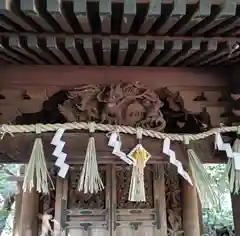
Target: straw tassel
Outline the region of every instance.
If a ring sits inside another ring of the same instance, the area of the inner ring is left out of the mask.
[[[223,182],[227,179],[229,178],[229,188],[232,194],[238,194],[240,190],[240,170],[239,168],[235,168],[237,167],[235,163],[237,160],[235,159],[239,157],[240,149],[240,128],[239,126],[237,133],[237,137],[232,147],[233,151],[233,158],[228,158],[228,160],[223,177]],[[235,155],[238,154],[238,156]]]
[[[24,192],[28,191],[30,192],[35,186],[37,192],[45,194],[49,194],[48,178],[49,178],[52,186],[54,189],[54,186],[48,171],[44,153],[42,141],[40,137],[37,137],[34,143],[32,151],[25,175],[23,184],[23,188],[22,186]],[[41,132],[41,125],[37,123],[36,128],[36,134],[39,136]]]
[[[186,145],[190,168],[192,177],[196,186],[197,191],[202,205],[207,208],[218,205],[218,196],[219,198],[218,192],[221,192],[215,187],[217,186],[213,181],[209,174],[207,172],[197,155],[190,145],[188,137],[184,137],[185,145]]]
[[[147,158],[147,154],[145,150],[143,148],[141,144],[142,136],[142,129],[138,128],[137,133],[138,144],[132,153],[132,155],[134,158],[136,162],[133,164],[131,180],[129,193],[129,197],[128,199],[129,201],[142,202],[146,201],[145,196],[144,174],[145,163]]]
[[[86,152],[85,160],[84,163],[79,182],[78,190],[83,192],[86,193],[96,193],[103,190],[104,186],[99,173],[96,155],[95,140],[94,136],[95,128],[95,123],[90,122],[92,123],[89,123],[89,140]]]

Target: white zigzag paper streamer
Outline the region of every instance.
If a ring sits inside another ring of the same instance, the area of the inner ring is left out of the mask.
[[[228,158],[233,158],[234,156],[234,154],[231,146],[230,143],[224,143],[222,138],[219,132],[218,134],[217,132],[215,140],[215,145],[216,149],[220,150],[221,151],[225,151]]]
[[[224,143],[220,133],[217,133],[216,136],[215,143],[216,149],[220,150],[221,151],[225,151],[228,158],[234,158],[234,161],[235,165],[234,165],[236,170],[240,170],[240,153],[236,152],[233,151],[231,146],[230,143]]]
[[[63,135],[65,130],[62,128],[61,128],[57,130],[51,142],[52,145],[56,146],[56,147],[52,155],[53,155],[58,158],[57,159],[55,163],[55,165],[59,167],[60,169],[58,173],[58,176],[65,178],[66,175],[68,171],[69,167],[69,165],[65,163],[65,162],[67,155],[66,153],[62,152],[63,148],[64,148],[65,142],[61,140],[61,139]]]
[[[171,150],[170,147],[170,142],[171,142],[169,138],[165,138],[164,140],[163,147],[163,153],[169,156],[170,158],[170,163],[176,166],[177,168],[178,173],[187,181],[192,185],[193,185],[191,178],[188,173],[184,170],[181,162],[176,159],[176,156],[175,151]]]
[[[130,165],[134,164],[133,163],[131,159],[127,157],[127,155],[123,152],[121,150],[122,143],[119,139],[119,133],[117,132],[113,132],[110,137],[109,139],[108,146],[113,147],[112,155],[113,154],[117,156],[121,158],[119,159],[123,159],[122,160]]]

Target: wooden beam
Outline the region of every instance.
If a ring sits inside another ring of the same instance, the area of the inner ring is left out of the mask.
[[[108,35],[111,31],[111,17],[112,13],[111,4],[111,0],[102,0],[100,1],[99,2],[99,15],[101,23],[101,29],[102,33],[107,33]]]
[[[1,155],[8,154],[9,157],[13,157],[20,162],[27,163],[31,154],[32,149],[35,138],[35,134],[28,133],[28,134],[21,133],[19,134],[15,134],[13,138],[9,136],[5,136],[3,140],[0,143]],[[67,161],[70,164],[79,164],[84,162],[85,154],[86,149],[89,137],[87,133],[65,133],[63,139],[67,143],[64,147],[64,152],[68,154]],[[108,140],[105,133],[96,133],[95,136],[96,143],[96,147],[98,154],[99,163],[122,162],[118,157],[111,155],[112,149],[107,144]],[[149,163],[168,162],[168,157],[167,157],[161,153],[162,146],[162,141],[155,139],[148,138],[144,138],[143,143],[144,147],[151,153],[152,157],[150,158]],[[224,162],[226,159],[225,154],[218,156],[213,157],[212,150],[212,138],[204,140],[202,148],[204,148],[205,155],[199,156],[203,162]],[[47,161],[51,162],[55,162],[56,158],[52,154],[55,146],[50,145],[53,135],[53,133],[43,133],[41,136],[43,143],[45,154]],[[136,138],[131,135],[126,135],[122,134],[123,147],[122,150],[127,153],[135,146],[136,142]],[[185,164],[187,163],[187,159],[185,157],[185,153],[183,149],[181,144],[177,143],[173,143],[171,147],[177,152],[178,156],[178,160]],[[201,147],[198,143],[198,148]]]
[[[83,43],[83,47],[91,64],[93,65],[97,65],[97,61],[94,50],[93,46],[93,42],[91,38],[86,38],[88,39],[84,39]]]
[[[57,1],[47,0],[46,3],[47,4],[46,6],[48,14],[55,20],[60,28],[65,32],[69,33],[73,33],[73,30],[71,26],[65,16],[62,10],[62,1]]]
[[[182,50],[182,41],[178,40],[175,41],[170,44],[172,44],[168,51],[167,50],[166,54],[161,57],[160,58],[156,63],[157,66],[162,66],[171,58],[175,55]]]
[[[92,31],[88,16],[87,9],[87,0],[71,0],[73,1],[73,5],[74,13],[78,22],[82,29],[84,33],[91,33]]]
[[[218,41],[214,39],[213,39],[205,43],[201,43],[203,44],[202,49],[199,53],[195,54],[191,57],[183,62],[182,66],[188,66],[192,65],[197,62],[203,60],[203,58],[208,58],[209,54],[210,55],[218,49]]]
[[[30,0],[21,0],[20,3],[20,8],[23,13],[32,20],[35,24],[39,26],[44,30],[48,32],[54,32],[54,28],[51,25],[47,20],[47,17],[44,17],[39,10],[39,8],[38,1]]]
[[[15,51],[23,55],[30,60],[34,61],[34,63],[42,65],[46,64],[47,63],[40,58],[33,54],[29,51],[23,47],[22,42],[21,42],[19,37],[17,36],[11,36],[9,39],[9,47]]]
[[[23,63],[16,58],[12,58],[12,57],[5,54],[6,53],[1,52],[1,47],[0,50],[0,58],[8,63],[13,64],[21,64]]]
[[[122,34],[126,34],[129,33],[130,30],[134,19],[136,14],[136,1],[134,0],[124,0],[124,10],[122,19],[121,28],[121,32]]]
[[[146,49],[147,46],[146,41],[145,39],[139,39],[141,40],[137,41],[137,47],[132,59],[131,60],[130,64],[131,66],[136,65],[137,65],[140,59],[144,53]]]
[[[77,45],[74,38],[70,36],[65,39],[65,47],[68,51],[72,57],[75,62],[79,65],[84,65],[84,62],[80,55],[78,50]]]
[[[167,17],[164,19],[163,20],[160,27],[157,31],[158,34],[160,35],[164,35],[169,32],[169,30],[173,28],[177,23],[186,13],[186,1],[184,0],[173,0],[172,4],[171,5],[171,9]]]
[[[104,39],[102,42],[103,59],[105,65],[110,66],[111,64],[111,41],[108,39]]]
[[[130,83],[134,80],[131,80],[137,76],[139,82],[147,86],[152,89],[163,87],[168,87],[177,88],[179,90],[218,90],[226,90],[227,83],[228,81],[218,75],[215,70],[210,70],[212,69],[205,70],[189,68],[188,69],[182,68],[172,68],[166,67],[158,68],[154,67],[150,69],[143,67],[95,67],[51,66],[22,66],[13,65],[15,66],[1,67],[1,73],[0,88],[14,88],[25,89],[29,84],[34,87],[44,88],[58,86],[58,89],[74,88],[80,84],[86,84],[86,78],[88,79],[87,83],[92,84],[100,84],[102,83],[107,84],[116,83],[116,81],[120,81]],[[167,76],[168,80],[159,80],[159,78],[165,78]],[[80,73],[82,77],[78,77]]]
[[[123,39],[119,41],[119,48],[117,61],[117,65],[123,65],[125,60],[126,54],[127,56],[128,48],[128,41],[127,39]]]
[[[10,58],[18,61],[22,63],[22,62],[26,64],[32,64],[31,60],[30,60],[22,55],[9,49],[8,45],[5,44],[1,38],[0,39],[0,53],[4,54],[6,56],[10,57]]]
[[[154,60],[157,57],[161,54],[164,49],[164,41],[162,40],[158,40],[154,42],[154,47],[143,63],[144,66],[149,66]]]
[[[150,1],[147,14],[145,18],[143,23],[141,25],[138,33],[145,34],[151,29],[153,25],[156,21],[161,13],[161,1],[157,0],[150,0]]]
[[[54,37],[47,37],[46,42],[48,50],[54,54],[52,55],[55,55],[59,60],[60,61],[64,64],[70,65],[71,64],[72,64],[69,60],[61,50],[59,47],[56,37],[52,36]]]
[[[235,60],[238,59],[236,60],[240,59],[239,57],[240,55],[240,51],[236,50],[238,51],[233,52],[232,54],[228,52],[227,54],[222,54],[218,59],[211,61],[208,65],[212,66],[216,65],[220,63],[225,65],[229,63],[231,63]]]
[[[15,27],[13,26],[11,22],[7,22],[5,18],[2,16],[0,16],[0,28],[1,26],[4,30],[11,31],[17,31]]]
[[[49,63],[54,65],[58,65],[59,63],[49,52],[48,54],[48,50],[44,50],[41,46],[40,39],[36,36],[28,36],[27,39],[27,44],[29,49],[31,50],[41,58],[42,58]]]
[[[85,40],[83,39],[101,40],[105,39],[116,40],[126,39],[134,41],[142,40],[151,41],[156,40],[173,41],[177,40],[186,41],[191,41],[195,39],[198,39],[204,42],[208,42],[214,40],[218,42],[233,42],[240,43],[240,37],[224,37],[218,36],[214,37],[194,36],[165,36],[147,35],[143,37],[144,36],[138,35],[125,35],[113,34],[106,36],[107,35],[95,34],[78,34],[52,33],[42,33],[40,34],[28,32],[22,32],[22,31],[18,33],[12,32],[0,32],[0,36],[8,37],[13,36],[25,37],[32,36],[36,36],[42,39],[49,37],[54,37],[57,39],[62,39],[67,37],[70,36],[74,37],[76,39]]]
[[[211,2],[208,0],[201,0],[197,3],[196,3],[194,11],[187,13],[185,16],[187,22],[179,27],[179,29],[174,32],[174,35],[180,35],[178,36],[184,35],[195,26],[205,20],[207,16],[209,16],[211,13]]]
[[[211,62],[216,60],[221,57],[227,55],[229,55],[229,47],[227,43],[223,43],[225,44],[220,45],[222,44],[219,45],[218,50],[214,56],[214,54],[210,56],[210,54],[207,59],[202,61],[203,62],[198,63],[198,65],[203,66]]]
[[[201,40],[196,39],[191,42],[189,42],[185,43],[185,48],[184,48],[182,53],[178,57],[173,60],[169,60],[171,61],[167,64],[170,66],[176,66],[183,61],[187,60],[189,58],[197,52],[199,52],[201,47]]]
[[[35,31],[37,30],[26,22],[26,19],[22,19],[18,10],[18,7],[16,1],[12,0],[1,0],[0,3],[0,14],[5,17],[11,22],[12,22],[17,25],[21,28],[26,31]]]
[[[204,24],[199,24],[198,27],[194,33],[196,35],[202,35],[217,26],[231,17],[235,16],[237,7],[237,0],[230,0],[226,1],[223,1],[221,5],[219,5],[218,10],[213,13],[213,17],[211,17],[210,22],[207,22],[206,25],[203,21],[202,23]]]

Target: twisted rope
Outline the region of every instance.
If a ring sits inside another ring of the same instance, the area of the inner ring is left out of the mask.
[[[215,133],[237,132],[239,126],[226,126],[218,128],[214,128],[208,131],[196,134],[175,134],[158,132],[153,130],[142,129],[141,131],[143,136],[159,139],[163,139],[168,138],[173,141],[184,141],[187,137],[190,141],[203,139],[210,136],[217,134]],[[56,131],[60,128],[67,130],[88,130],[89,128],[88,123],[84,122],[75,122],[71,123],[67,123],[59,124],[61,123],[51,124],[37,124],[41,127],[41,132],[51,132]],[[4,135],[4,134],[25,133],[30,133],[36,131],[36,124],[28,125],[9,125],[3,124],[5,125],[0,126],[0,134]],[[95,126],[96,131],[111,132],[117,128],[119,132],[126,134],[130,134],[135,135],[139,132],[139,128],[135,128],[128,126],[122,126],[124,125],[119,126],[104,124],[96,123]]]

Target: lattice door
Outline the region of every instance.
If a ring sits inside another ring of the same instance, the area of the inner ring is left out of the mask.
[[[110,198],[107,195],[106,187],[105,190],[97,194],[83,194],[77,190],[77,186],[79,178],[81,171],[79,166],[77,171],[72,171],[70,175],[69,185],[68,187],[69,191],[68,195],[67,214],[66,224],[69,235],[74,236],[105,236],[109,235],[108,224],[109,214],[108,207]],[[106,166],[100,166],[99,168],[100,174],[104,184],[108,188],[108,184],[106,180]]]
[[[138,203],[133,203],[128,201],[129,188],[131,177],[131,167],[124,165],[106,165],[99,167],[102,179],[104,181],[105,189],[104,191],[95,195],[86,195],[77,191],[77,185],[80,173],[80,168],[74,167],[79,171],[71,171],[68,187],[67,214],[65,219],[66,233],[72,236],[145,236],[155,236],[160,235],[160,228],[161,226],[159,220],[160,210],[158,201],[155,194],[157,186],[155,183],[154,172],[154,167],[150,165],[145,168],[145,174],[146,202]],[[165,198],[165,191],[162,192],[162,197]],[[64,233],[62,236],[68,235]]]
[[[128,201],[129,188],[131,179],[131,167],[124,165],[118,165],[113,167],[112,171],[113,177],[113,190],[112,197],[113,207],[112,211],[113,215],[113,235],[120,236],[152,236],[156,235],[157,229],[156,219],[157,217],[155,206],[156,206],[154,196],[154,184],[153,171],[152,166],[148,166],[145,170],[145,180],[146,202],[136,203]]]

